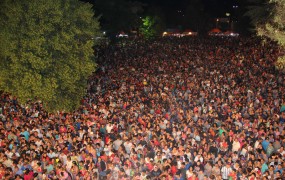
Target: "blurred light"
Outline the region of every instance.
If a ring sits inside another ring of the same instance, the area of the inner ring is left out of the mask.
[[[230,16],[230,13],[226,13],[226,16]]]
[[[104,30],[103,32],[104,36],[106,33]]]
[[[163,36],[167,35],[167,32],[163,32]]]
[[[215,20],[218,22],[219,20],[220,19]]]
[[[187,33],[190,35],[192,35],[192,32]]]
[[[126,34],[119,34],[118,37],[128,37],[128,35]]]

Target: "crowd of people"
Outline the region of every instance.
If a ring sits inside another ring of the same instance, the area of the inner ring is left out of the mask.
[[[82,100],[80,108],[72,113],[61,112],[54,114],[45,111],[40,101],[22,105],[18,103],[17,98],[5,93],[1,94],[0,123],[0,179],[44,180],[48,179],[69,180],[73,179],[144,180],[211,180],[240,180],[285,179],[285,131],[284,127],[285,117],[282,106],[285,102],[285,76],[274,68],[274,62],[282,52],[276,44],[269,41],[265,43],[257,38],[186,37],[188,38],[166,38],[149,41],[139,40],[121,42],[103,49],[99,55],[99,70],[89,79],[87,93]]]

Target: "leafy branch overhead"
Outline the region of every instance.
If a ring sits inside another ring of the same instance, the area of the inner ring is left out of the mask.
[[[283,48],[285,48],[285,10],[284,12],[285,6],[285,0],[249,0],[252,4],[252,6],[249,6],[249,10],[245,15],[249,16],[251,19],[253,24],[255,25],[256,29],[258,35],[267,37],[277,42]],[[279,57],[276,63],[276,68],[280,70],[285,71],[285,57],[283,56],[284,57]]]
[[[38,98],[42,100],[46,106],[50,111],[63,110],[71,111],[78,106],[81,98],[84,95],[87,83],[87,79],[96,68],[93,52],[94,40],[99,33],[99,24],[97,19],[94,19],[94,15],[91,4],[81,2],[77,0],[23,0],[19,1],[11,0],[4,0],[0,2],[1,7],[0,12],[1,17],[0,22],[1,27],[0,32],[1,43],[0,58],[1,63],[0,72],[0,89],[17,96],[22,103],[30,99]]]

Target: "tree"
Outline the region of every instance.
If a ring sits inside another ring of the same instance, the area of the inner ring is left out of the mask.
[[[267,37],[279,43],[280,46],[285,47],[285,10],[284,12],[285,4],[285,0],[263,0],[261,5],[252,6],[246,14],[247,15],[251,18],[253,24],[255,25],[256,29],[258,35]],[[279,57],[276,63],[276,68],[280,70],[285,71],[285,56],[281,56],[283,57]]]
[[[252,31],[256,31],[256,27],[262,26],[266,23],[265,22],[269,21],[270,17],[270,10],[269,1],[267,0],[246,0],[247,11],[245,12],[245,16],[251,17],[250,18],[251,24],[253,25],[254,29],[252,29]]]
[[[86,92],[87,80],[90,75],[95,71],[96,66],[93,49],[95,36],[99,34],[99,27],[98,20],[94,19],[94,15],[91,5],[77,0],[3,0],[0,4],[1,7],[0,12],[0,40],[4,48],[0,52],[0,89],[13,95],[17,96],[20,102],[24,103],[28,100],[37,98],[41,99],[47,109],[51,111],[63,110],[70,111],[75,109],[80,104],[80,100]]]
[[[154,21],[153,28],[155,32],[155,35],[160,35],[165,31],[166,27],[165,18],[165,14],[162,10],[161,7],[157,6],[150,6],[146,9],[145,13],[146,11],[145,15],[150,17],[153,18]]]
[[[156,33],[155,29],[155,25],[157,21],[154,17],[148,16],[144,17],[146,18],[142,18],[142,22],[143,22],[141,27],[140,30],[140,31],[144,38],[149,39],[153,38],[154,36],[155,38]]]

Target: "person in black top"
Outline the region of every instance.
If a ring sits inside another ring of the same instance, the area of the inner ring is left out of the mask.
[[[161,172],[160,168],[159,168],[156,166],[154,166],[154,167],[150,174],[151,174],[151,177],[156,178],[160,176],[162,172]]]
[[[209,153],[216,155],[214,156],[217,157],[218,151],[218,147],[217,149],[216,144],[217,143],[213,142],[210,147],[209,149]]]
[[[101,180],[106,179],[107,173],[106,172],[107,168],[106,164],[103,159],[100,158],[102,157],[98,157],[98,164],[99,176],[99,180]]]

